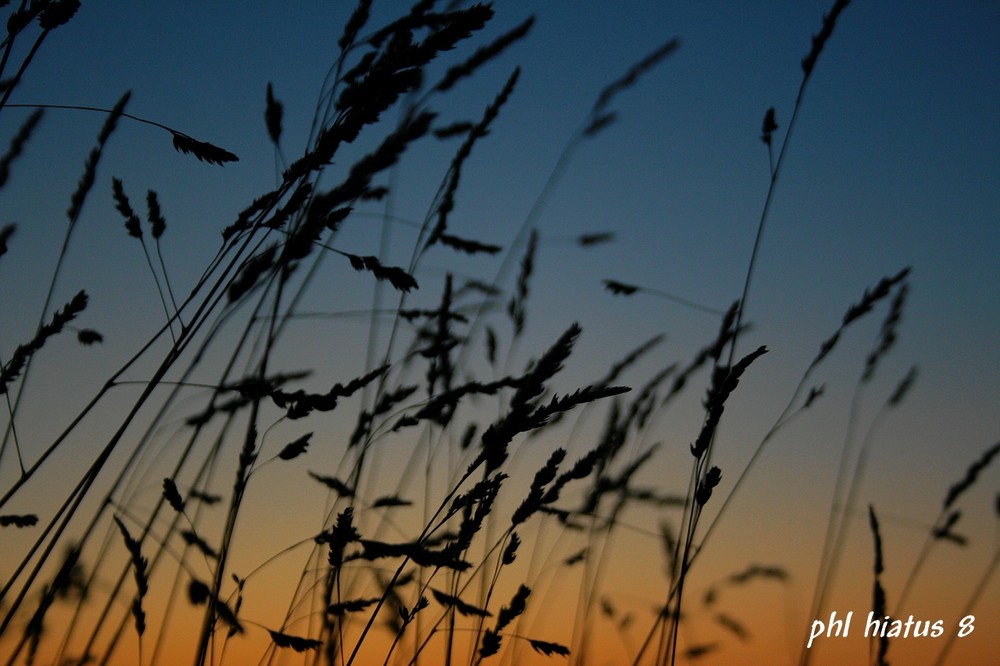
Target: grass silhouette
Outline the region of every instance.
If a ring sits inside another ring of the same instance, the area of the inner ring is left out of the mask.
[[[492,5],[422,2],[380,24],[364,0],[348,16],[304,146],[291,144],[279,80],[262,92],[263,133],[274,147],[276,181],[218,227],[220,243],[205,265],[182,277],[168,264],[172,201],[150,188],[138,210],[129,173],[105,174],[105,153],[127,122],[169,132],[173,148],[200,169],[233,167],[238,155],[131,109],[130,92],[111,107],[10,101],[50,32],[72,30],[79,2],[58,0],[11,9],[0,72],[5,75],[0,117],[24,116],[0,164],[0,188],[18,187],[17,169],[43,122],[104,116],[68,208],[61,241],[37,318],[20,343],[0,345],[0,391],[7,407],[0,461],[0,538],[4,539],[0,656],[6,663],[247,663],[456,663],[605,662],[602,644],[619,637],[618,664],[731,663],[754,638],[752,605],[735,612],[722,599],[791,585],[788,568],[739,552],[712,552],[766,446],[823,400],[827,389],[814,378],[877,312],[884,317],[855,386],[808,617],[824,617],[857,513],[880,418],[902,403],[917,374],[905,374],[871,423],[860,415],[875,374],[894,347],[905,312],[912,271],[894,266],[853,302],[802,372],[787,402],[739,469],[720,459],[715,446],[747,381],[770,370],[771,347],[741,348],[752,327],[751,291],[765,231],[806,96],[848,3],[837,0],[820,21],[801,63],[802,77],[786,127],[773,106],[764,112],[760,136],[769,158],[768,180],[741,291],[727,310],[675,290],[596,276],[612,294],[645,308],[660,302],[713,322],[716,333],[691,355],[648,371],[663,335],[628,349],[594,381],[565,382],[586,331],[577,322],[541,323],[549,335],[533,336],[538,294],[548,288],[538,269],[546,237],[538,222],[579,150],[629,116],[623,96],[684,49],[680,39],[667,39],[599,89],[509,242],[467,236],[456,213],[467,182],[517,96],[523,70],[514,67],[474,115],[452,119],[449,95],[532,37],[532,16],[490,39],[480,37],[495,18]],[[34,369],[49,354],[87,353],[56,346],[74,330],[81,346],[110,344],[101,322],[90,318],[84,289],[56,307],[74,277],[67,265],[81,248],[77,230],[96,196],[117,211],[120,234],[139,241],[161,312],[151,333],[107,367],[77,409],[46,413],[53,433],[41,446],[19,437],[33,401],[47,401],[47,383],[66,380]],[[958,503],[990,467],[1000,445],[991,446],[951,488],[903,589],[893,590],[884,575],[893,562],[874,506],[867,507],[875,551],[873,610],[900,615],[932,548],[967,544]],[[397,174],[407,160],[433,142],[449,150],[421,219],[395,214]],[[663,418],[681,410],[696,410],[686,487],[652,483],[667,443],[656,438]],[[359,292],[371,300],[360,312],[368,327],[359,345],[326,325],[348,315]],[[612,580],[627,573],[650,580],[643,602],[623,611]],[[639,535],[659,551],[660,562],[639,567],[619,548]],[[382,224],[377,247],[360,247],[347,228],[370,215]],[[615,238],[610,231],[570,237],[581,253]],[[716,579],[700,577],[699,562],[722,557],[731,573]],[[387,248],[402,225],[414,234],[405,259]],[[998,565],[994,556],[976,585],[965,614],[972,609]],[[19,252],[16,226],[0,230],[2,255]],[[893,655],[894,638],[888,636],[867,657],[876,664]],[[329,356],[361,369],[347,376],[329,372]],[[801,625],[801,664],[811,660],[808,622]],[[460,266],[430,281],[432,261]],[[464,266],[495,267],[493,275],[465,275]],[[298,346],[311,367],[288,365]],[[93,444],[85,456],[71,452],[83,439]],[[308,310],[319,292],[328,310]],[[943,663],[953,643],[941,641]],[[700,406],[686,397],[704,391]]]

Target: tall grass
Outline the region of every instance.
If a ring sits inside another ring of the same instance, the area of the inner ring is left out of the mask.
[[[642,307],[668,306],[712,322],[714,335],[686,358],[656,361],[663,335],[620,350],[618,361],[589,381],[565,382],[585,330],[576,322],[540,323],[547,340],[534,335],[541,255],[548,241],[541,217],[581,147],[629,117],[624,94],[671,61],[683,42],[667,38],[612,80],[595,84],[594,96],[509,241],[469,236],[457,215],[467,174],[481,166],[522,77],[513,67],[472,117],[451,118],[449,95],[531,37],[535,19],[521,17],[493,39],[480,36],[496,18],[490,5],[423,2],[379,25],[368,2],[360,1],[346,21],[304,145],[289,145],[280,80],[261,91],[262,134],[273,144],[276,182],[219,225],[219,246],[193,275],[177,275],[171,261],[171,200],[102,166],[124,124],[162,134],[161,147],[192,158],[191,168],[218,169],[240,162],[236,153],[136,108],[127,91],[110,107],[21,101],[17,87],[50,31],[72,30],[79,3],[62,0],[12,8],[0,71],[5,79],[0,118],[17,123],[0,166],[0,188],[39,186],[16,182],[18,162],[48,122],[102,123],[69,202],[53,266],[35,267],[48,286],[20,341],[0,344],[0,390],[5,402],[0,513],[4,554],[0,656],[6,663],[208,663],[453,664],[565,659],[572,663],[667,664],[713,658],[732,664],[753,636],[753,606],[724,610],[719,599],[759,589],[764,597],[786,594],[792,576],[782,562],[758,562],[751,553],[713,553],[712,539],[732,527],[727,519],[767,445],[824,398],[816,376],[878,311],[884,318],[856,383],[808,617],[822,617],[860,504],[858,495],[881,418],[902,403],[917,374],[905,374],[861,439],[863,393],[900,334],[911,269],[892,266],[853,302],[816,353],[742,468],[725,467],[714,450],[721,433],[741,426],[724,418],[749,377],[767,373],[774,349],[741,347],[753,320],[751,289],[766,225],[801,110],[848,2],[836,1],[803,51],[801,82],[783,133],[774,107],[764,113],[760,137],[768,155],[768,181],[741,289],[727,310],[674,289],[604,279],[605,289]],[[89,298],[67,267],[95,197],[114,209],[154,293],[156,320],[148,337],[134,341],[76,407],[45,412],[52,434],[42,445],[23,440],[24,422],[64,378],[37,369],[48,355],[86,354],[115,337],[88,313]],[[993,445],[950,490],[904,590],[885,592],[883,539],[874,508],[868,508],[876,546],[875,583],[880,611],[903,605],[932,547],[966,543],[956,504],[997,456]],[[396,187],[402,164],[434,141],[451,151],[422,214],[396,216]],[[669,442],[658,439],[664,420],[692,407],[700,424],[687,433],[690,469],[686,487],[656,483]],[[375,217],[382,227],[376,247],[358,247],[348,228]],[[649,580],[640,604],[615,596],[622,575]],[[572,237],[578,252],[596,252],[615,235],[590,232]],[[700,563],[711,555],[732,573],[716,580],[700,576]],[[629,551],[637,536],[658,552],[659,562],[638,561]],[[406,224],[414,233],[403,259],[388,249]],[[0,231],[2,254],[19,252],[16,226]],[[364,322],[359,341],[337,331],[347,316]],[[432,262],[480,269],[474,276],[448,268],[434,280]],[[969,603],[971,609],[997,566],[994,557]],[[891,638],[872,651],[872,661],[893,655]],[[58,345],[74,333],[80,350]],[[353,313],[359,292],[371,301]],[[805,645],[809,622],[795,626]],[[705,391],[700,407],[684,398]]]

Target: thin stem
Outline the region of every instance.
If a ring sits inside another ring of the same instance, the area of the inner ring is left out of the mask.
[[[112,113],[112,109],[82,105],[43,104],[23,103],[5,105],[10,108],[30,108],[53,109],[88,111],[108,114]],[[153,126],[167,131],[173,135],[178,135],[190,138],[187,134],[179,131],[161,123],[141,117],[122,111],[119,115],[137,122]]]
[[[149,268],[153,277],[154,281],[163,309],[168,321],[170,335],[173,343],[176,344],[176,337],[171,324],[174,318],[171,314],[165,298],[164,292],[157,275],[154,267],[147,247],[143,238],[139,238],[140,242]],[[176,312],[176,303],[174,306]]]
[[[778,181],[787,151],[796,123],[800,111],[805,90],[810,77],[806,75],[803,79],[800,86],[789,122],[777,159],[771,172],[770,182],[760,216],[739,302],[735,326],[735,332],[729,351],[728,365],[732,365],[735,356],[739,335],[742,329],[742,322],[749,296],[754,273],[762,242],[764,231]]]
[[[992,560],[985,570],[977,584],[962,614],[964,619],[966,617],[971,617],[971,614],[994,574],[1000,566],[1000,549],[997,549]],[[949,632],[948,637],[935,663],[935,666],[941,666],[953,645],[956,638],[959,637],[959,630]]]
[[[166,268],[161,249],[159,238],[155,238],[154,242],[156,246],[156,251],[164,281],[174,312],[178,313],[177,303],[174,295]],[[182,327],[184,325],[182,320],[179,321]]]
[[[844,509],[844,504],[839,499],[843,493],[854,430],[858,419],[863,384],[859,381],[853,394],[847,426],[834,486],[834,493],[831,501],[818,576],[810,609],[810,617],[816,617],[825,600],[836,574],[839,546],[834,536],[835,531],[839,534],[849,517]],[[812,651],[806,649],[803,642],[799,665],[805,666],[811,657]],[[841,511],[838,517],[838,507]]]
[[[14,107],[19,105],[9,104],[8,106],[7,101],[21,79],[25,71],[40,47],[45,38],[50,31],[46,29],[41,32],[32,46],[29,52],[26,56],[19,69],[4,91],[1,99],[0,97],[0,110],[6,106]],[[11,44],[7,44],[9,49]]]

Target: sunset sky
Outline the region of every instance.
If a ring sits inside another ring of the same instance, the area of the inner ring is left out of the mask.
[[[767,219],[738,354],[766,345],[727,405],[713,455],[724,477],[702,520],[710,521],[762,438],[782,412],[809,362],[868,287],[910,265],[909,290],[896,344],[861,393],[851,421],[855,387],[887,311],[887,300],[843,337],[808,385],[825,385],[825,395],[770,442],[712,534],[686,597],[694,622],[682,645],[720,643],[701,663],[796,663],[812,619],[809,610],[842,448],[872,442],[839,575],[818,617],[855,612],[851,638],[817,643],[812,664],[862,663],[868,654],[860,623],[871,608],[872,544],[867,505],[881,517],[887,595],[892,608],[947,492],[1000,436],[1000,6],[987,0],[889,2],[864,0],[846,7],[810,78]],[[803,73],[800,65],[830,1],[575,3],[495,2],[495,17],[483,32],[442,59],[449,65],[536,13],[530,35],[446,96],[428,100],[439,125],[478,119],[517,65],[522,71],[513,95],[465,164],[449,231],[505,248],[498,257],[472,259],[435,247],[422,258],[407,307],[437,307],[446,271],[514,288],[528,219],[540,234],[525,334],[498,371],[519,372],[576,320],[584,332],[552,389],[562,395],[600,379],[614,362],[658,333],[667,339],[617,381],[638,388],[671,362],[686,363],[718,330],[719,317],[678,303],[663,292],[721,311],[740,296],[769,182],[768,152],[760,137],[764,112],[776,108],[775,147],[783,142]],[[5,147],[37,103],[109,108],[130,89],[126,111],[228,149],[241,159],[220,168],[174,151],[169,132],[124,118],[106,147],[46,317],[84,288],[91,303],[76,325],[101,331],[104,344],[85,348],[64,334],[40,351],[16,423],[21,455],[30,466],[108,378],[164,324],[163,308],[142,249],[126,232],[111,195],[112,177],[120,178],[141,218],[147,189],[156,190],[168,227],[159,243],[175,295],[187,295],[218,250],[221,230],[281,176],[263,118],[267,83],[284,106],[283,158],[302,156],[317,103],[353,3],[84,3],[72,21],[48,35],[0,116],[0,151]],[[49,109],[0,193],[0,224],[18,223],[0,263],[0,363],[34,334],[65,230],[67,206],[105,115],[86,111]],[[358,405],[338,419],[277,424],[268,451],[308,430],[317,432],[308,455],[257,474],[234,542],[233,569],[243,574],[319,531],[331,506],[306,471],[335,475]],[[332,254],[299,308],[305,314],[274,353],[277,370],[315,369],[306,389],[317,390],[364,374],[373,280]],[[390,202],[360,204],[334,243],[336,249],[405,266],[459,141],[424,139],[389,176]],[[1000,546],[997,500],[1000,475],[991,465],[959,504],[967,546],[936,545],[902,614],[944,622],[950,633]],[[71,439],[0,513],[40,515],[35,528],[0,532],[4,581],[132,403],[170,342],[161,338]],[[665,585],[657,514],[635,509],[606,552],[605,596],[635,624],[620,633],[605,619],[592,663],[621,663],[640,644]],[[537,586],[518,633],[569,644],[578,589],[555,566],[579,547],[576,536],[530,527],[518,570]],[[656,414],[630,454],[661,442],[641,481],[663,493],[685,493],[692,460],[688,447],[701,425],[707,375],[703,370],[671,408]],[[140,520],[151,508],[189,433],[182,420],[204,407],[209,392],[192,388],[172,407],[117,498]],[[573,461],[595,445],[605,409],[596,405],[520,450],[512,459],[509,502],[516,503],[552,447],[564,446]],[[387,436],[371,492],[434,493],[461,460],[411,456],[400,434]],[[543,187],[603,88],[673,36],[681,48],[613,100],[614,124],[576,146],[550,191]],[[273,561],[248,590],[244,616],[278,629],[308,555],[307,545]],[[699,596],[714,583],[753,564],[783,567],[789,582],[760,581],[723,595],[719,610],[747,624],[747,643],[718,628]],[[956,643],[948,663],[970,663],[998,648],[1000,595],[994,579],[974,609],[977,631]],[[400,119],[395,109],[330,165],[319,186],[330,187]],[[894,640],[888,657],[896,663],[931,664],[947,639]],[[239,323],[226,330],[194,382],[213,384],[239,332]],[[880,417],[877,412],[913,365],[920,371],[904,404]],[[259,659],[268,641],[256,627],[245,649],[233,644],[226,663]],[[367,32],[406,11],[407,3],[376,1]],[[18,460],[9,444],[0,455],[0,492],[18,479]],[[228,501],[239,436],[212,484]],[[646,288],[630,297],[612,295],[601,286],[606,278]],[[612,231],[614,242],[581,249],[575,237]],[[12,76],[34,36],[17,42],[3,78]],[[108,553],[125,558],[120,536],[106,516]],[[493,315],[503,351],[510,343],[510,326],[501,310]],[[108,483],[126,461],[125,443],[99,482]],[[491,380],[478,345],[468,368]],[[505,406],[483,400],[479,407],[494,419]],[[381,251],[381,213],[394,215]],[[381,308],[396,308],[398,296],[386,289]],[[389,319],[376,337],[384,354]],[[80,530],[97,507],[85,502]],[[177,479],[189,488],[193,468]]]

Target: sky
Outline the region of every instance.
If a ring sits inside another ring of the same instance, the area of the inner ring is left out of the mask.
[[[727,595],[725,612],[749,624],[746,644],[707,620],[683,637],[687,644],[721,642],[701,663],[796,662],[812,620],[809,609],[841,450],[872,438],[840,574],[818,618],[870,611],[872,544],[864,509],[871,503],[881,518],[889,600],[897,595],[949,488],[1000,436],[1000,297],[1000,5],[982,0],[898,3],[868,0],[846,7],[809,80],[770,206],[745,313],[750,326],[739,352],[767,345],[728,403],[712,459],[723,471],[722,497],[783,409],[807,365],[851,304],[880,279],[910,265],[909,289],[897,342],[851,410],[857,380],[887,310],[887,302],[848,332],[812,380],[827,392],[770,443],[716,528],[694,573],[697,591],[752,563],[781,566],[791,574],[787,584],[760,582]],[[536,13],[530,36],[430,106],[444,123],[477,119],[516,67],[522,69],[515,91],[465,165],[449,228],[454,234],[504,246],[498,258],[466,258],[435,248],[413,274],[421,286],[407,303],[434,308],[447,271],[493,281],[509,251],[511,266],[500,286],[513,290],[527,219],[540,233],[525,336],[511,350],[508,369],[520,369],[577,320],[584,331],[554,388],[562,394],[598,380],[617,359],[659,333],[667,339],[619,380],[637,388],[670,362],[685,362],[718,331],[719,318],[661,296],[663,292],[721,310],[740,296],[769,183],[768,152],[759,135],[765,110],[776,108],[776,147],[784,140],[803,74],[800,64],[830,2],[636,2],[624,9],[596,3],[500,1],[494,18],[473,44],[444,56],[448,64]],[[126,234],[110,193],[117,176],[142,217],[146,190],[156,189],[168,226],[160,246],[175,294],[189,291],[219,247],[220,232],[252,199],[274,187],[280,170],[262,118],[267,84],[284,106],[283,158],[300,157],[351,3],[85,3],[71,22],[49,34],[0,116],[0,146],[5,146],[31,111],[13,104],[62,104],[108,108],[129,89],[128,112],[231,150],[241,159],[219,168],[173,151],[167,131],[125,118],[110,139],[56,288],[55,304],[86,288],[92,299],[80,325],[101,330],[105,343],[85,349],[65,335],[41,351],[16,422],[23,457],[34,461],[90,396],[164,324],[163,308],[141,246]],[[0,263],[0,361],[34,333],[65,229],[65,209],[105,116],[92,112],[49,109],[0,195],[0,224],[19,224]],[[314,389],[364,373],[369,318],[350,313],[372,309],[372,280],[335,255],[329,258],[300,310],[325,315],[293,325],[275,355],[280,368],[315,368]],[[257,567],[281,548],[318,530],[329,506],[304,473],[336,473],[346,425],[332,417],[318,433],[328,453],[261,470],[260,492],[250,497],[233,570]],[[928,559],[911,601],[914,615],[954,626],[1000,543],[996,507],[998,472],[989,466],[962,502],[965,548],[940,543]],[[391,175],[393,224],[381,249],[380,204],[360,205],[336,240],[337,249],[404,266],[458,143],[427,140],[416,146]],[[75,436],[0,513],[38,513],[44,525],[82,469],[113,430],[170,343],[161,337],[96,411]],[[610,664],[635,647],[649,621],[650,584],[664,585],[656,516],[635,510],[610,544],[604,579],[615,607],[635,612],[635,626],[602,642]],[[707,379],[702,371],[678,403],[654,418],[631,452],[661,442],[642,482],[672,492],[685,492]],[[191,388],[170,411],[118,499],[138,515],[150,509],[186,435],[182,422],[208,395]],[[576,542],[539,530],[525,574],[539,582],[523,628],[569,643],[568,626],[553,619],[540,599],[572,609],[578,589],[552,579],[553,562]],[[646,54],[676,36],[681,48],[612,101],[616,122],[577,146],[563,169],[555,166],[602,89]],[[512,498],[555,445],[580,456],[600,432],[603,412],[597,407],[511,460]],[[288,575],[302,569],[305,551],[295,551],[264,570],[258,601],[248,592],[246,614],[274,627],[289,603]],[[459,460],[408,458],[388,437],[379,468],[411,492],[443,482]],[[985,600],[974,609],[978,630],[955,644],[953,663],[967,663],[990,648],[1000,607]],[[854,662],[867,649],[856,623],[851,640],[832,638],[816,646],[812,664]],[[399,118],[394,110],[331,165],[321,184],[329,186]],[[946,641],[945,637],[894,641],[889,659],[928,664]],[[228,329],[194,381],[213,383],[239,326]],[[912,366],[920,368],[913,389],[900,407],[880,417],[879,408]],[[0,485],[5,493],[18,478],[17,462],[8,446],[0,457]],[[4,552],[25,553],[35,535],[3,528]],[[407,5],[376,1],[370,26],[384,24]],[[609,278],[646,288],[632,297],[612,296],[600,283]],[[574,237],[612,231],[614,242],[581,249]],[[305,427],[281,423],[265,436],[295,438]],[[498,312],[497,335],[508,344],[511,330]],[[107,550],[124,557],[112,524]],[[414,464],[431,470],[407,487]],[[228,466],[213,487],[229,493]],[[998,599],[995,580],[982,599]],[[399,302],[384,291],[383,308]]]

